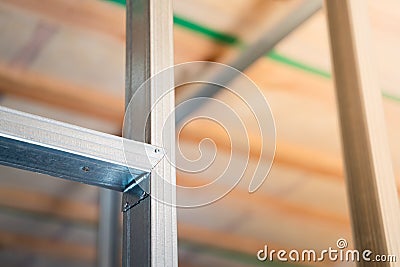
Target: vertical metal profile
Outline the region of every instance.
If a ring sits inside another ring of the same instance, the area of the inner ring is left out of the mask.
[[[116,191],[100,188],[99,191],[99,220],[97,242],[97,266],[102,267],[119,266],[120,264],[121,231],[120,222],[120,213],[121,193]]]
[[[173,17],[171,0],[127,0],[126,67],[126,106],[141,85],[153,75],[164,69],[173,65]],[[130,200],[137,197],[135,190],[130,190],[124,193],[123,200],[123,267],[140,266],[177,266],[177,238],[176,211],[174,207],[165,204],[146,194],[141,196],[141,201],[134,206],[130,208],[128,204]],[[135,97],[141,97],[139,102],[141,114],[130,114],[128,108],[124,128],[124,137],[135,140],[162,146],[162,135],[163,131],[168,133],[167,138],[164,134],[165,142],[170,142],[169,148],[174,148],[175,132],[174,120],[170,120],[165,124],[170,113],[174,108],[174,94],[169,94],[160,100],[160,105],[155,106],[150,115],[150,122],[146,127],[146,133],[143,137],[144,129],[135,127],[137,121],[142,121],[144,116],[149,113],[156,100],[168,90],[174,87],[173,77],[155,85],[151,84],[149,89]],[[163,182],[151,175],[150,178],[144,179],[140,186],[150,189],[150,193],[174,201],[174,192],[165,189]],[[175,168],[164,159],[157,166],[155,170],[166,181],[175,184]],[[174,151],[168,151],[173,157]]]
[[[371,40],[369,30],[367,2],[363,0],[325,0],[330,34],[331,50],[342,136],[343,150],[346,166],[346,180],[350,204],[355,246],[360,251],[368,249],[375,255],[398,255],[400,248],[400,214],[395,180],[392,167],[386,132],[381,94],[377,80],[375,66],[371,58]],[[361,261],[357,266],[399,266],[400,262],[393,262]]]

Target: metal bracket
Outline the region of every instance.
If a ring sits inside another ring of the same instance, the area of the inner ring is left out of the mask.
[[[129,184],[123,192],[122,203],[122,212],[126,212],[138,204],[143,200],[149,196],[149,194],[145,191],[147,187],[148,188],[149,188],[150,178],[150,173],[146,173],[136,179]]]

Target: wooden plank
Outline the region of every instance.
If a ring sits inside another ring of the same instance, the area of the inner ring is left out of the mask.
[[[6,187],[0,187],[0,206],[6,207],[8,208],[27,211],[45,216],[57,217],[65,220],[95,225],[97,223],[98,215],[98,208],[94,205],[87,203],[79,202],[69,199],[55,197],[48,194],[38,193],[31,191]]]
[[[320,222],[324,224],[328,224],[338,228],[342,227],[346,228],[349,224],[348,218],[339,214],[334,213],[327,210],[317,209],[313,208],[286,200],[283,197],[270,194],[261,193],[251,194],[241,188],[237,187],[228,193],[227,197],[235,201],[245,202],[247,206],[260,210],[267,209],[276,211],[284,214],[288,217],[292,217],[294,219],[300,219],[312,222]],[[199,183],[205,184],[206,178],[195,178],[187,176],[178,173],[178,178],[179,185],[183,185],[189,187],[194,187],[199,186]],[[220,185],[219,186],[215,184],[211,190],[219,189]]]
[[[40,1],[40,2],[33,0],[2,0],[1,2],[23,9],[30,12],[38,14],[48,20],[59,23],[76,27],[84,28],[96,31],[110,36],[122,42],[125,40],[125,9],[107,1],[91,0],[62,0]]]
[[[4,247],[13,248],[23,248],[32,252],[61,257],[80,260],[91,261],[94,259],[96,251],[94,247],[69,242],[59,241],[49,239],[39,238],[22,234],[8,232],[4,231],[0,231],[0,246]]]
[[[70,266],[79,267],[85,267],[94,266],[94,262],[87,261],[74,259],[66,257],[61,258],[53,255],[41,254],[30,251],[25,249],[13,248],[5,248],[0,251],[0,255],[1,261],[3,266],[15,266],[13,267],[22,266],[30,266],[51,267],[55,266],[60,267],[72,267]],[[18,255],[18,257],[15,256]]]
[[[9,209],[13,209],[68,221],[92,225],[96,224],[98,217],[98,208],[95,204],[80,202],[67,198],[61,198],[47,194],[34,192],[26,189],[22,190],[6,186],[0,187],[0,206]],[[236,188],[228,195],[233,201],[245,203],[250,207],[261,210],[266,208],[284,214],[288,217],[324,224],[328,224],[338,228],[345,228],[349,224],[348,217],[325,210],[304,206],[271,194],[260,193],[254,194],[250,194],[245,190],[240,188]],[[204,182],[205,179],[197,177],[195,178],[179,174],[177,179],[180,185],[191,187],[197,186],[199,182]]]
[[[122,124],[124,109],[124,104],[123,99],[114,95],[90,88],[79,86],[41,74],[24,69],[13,67],[0,63],[0,92],[7,94],[26,98],[39,101],[43,103],[49,104],[63,108],[72,110],[96,117],[111,121],[115,123]]]
[[[324,176],[339,180],[343,180],[343,167],[340,158],[336,157],[324,152],[298,144],[282,140],[277,142],[276,154],[274,159],[274,163],[289,166],[307,171],[308,172],[320,174]],[[197,144],[205,138],[209,138],[214,141],[218,149],[225,151],[230,151],[231,149],[229,137],[226,134],[224,129],[210,120],[198,120],[190,123],[181,131],[179,137],[183,141],[192,142],[193,144]],[[249,154],[250,160],[258,160],[261,153],[260,149],[261,145],[261,141],[258,135],[252,134],[250,130],[248,133],[250,148]],[[244,154],[248,147],[242,147]],[[198,129],[208,129],[205,131]],[[318,157],[318,161],[314,160]]]
[[[346,166],[348,194],[350,203],[355,243],[355,247],[360,250],[369,249],[375,254],[388,255],[396,255],[400,250],[400,213],[396,191],[396,187],[387,140],[380,90],[377,82],[375,66],[371,58],[371,54],[368,15],[366,4],[364,0],[350,0],[334,1],[326,0],[326,5],[328,24],[330,32],[331,50],[342,135],[343,147]],[[400,262],[396,263],[369,263],[362,262],[359,266],[400,266]]]
[[[78,28],[84,31],[92,32],[96,32],[116,40],[121,43],[121,50],[117,52],[123,53],[123,44],[125,40],[125,8],[116,5],[107,1],[91,0],[78,1],[74,0],[50,0],[38,2],[34,0],[3,0],[0,4],[4,3],[7,8],[17,8],[25,13],[24,15],[36,16],[41,19],[42,23],[54,26],[64,26]],[[174,27],[175,59],[175,63],[198,60],[211,60],[219,56],[220,53],[226,46],[222,44],[203,37],[203,35],[194,33],[182,27]]]

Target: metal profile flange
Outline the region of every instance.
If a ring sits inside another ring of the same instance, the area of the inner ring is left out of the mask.
[[[148,144],[142,143],[64,123],[2,107],[0,107],[0,164],[45,174],[56,177],[106,188],[122,192],[136,179],[150,172],[153,167],[160,161],[164,154],[162,149]]]

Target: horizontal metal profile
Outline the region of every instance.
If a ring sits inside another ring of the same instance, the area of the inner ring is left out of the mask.
[[[147,173],[160,161],[164,154],[162,150],[154,146],[91,130],[2,107],[0,107],[0,164],[45,174],[65,179],[115,190],[122,191],[135,179]]]

